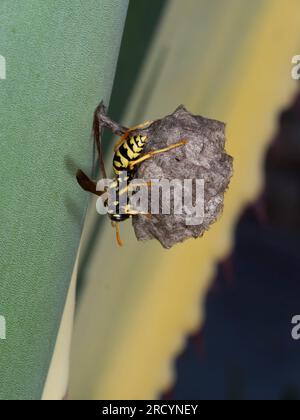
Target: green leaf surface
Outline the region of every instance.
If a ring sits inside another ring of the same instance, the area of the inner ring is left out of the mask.
[[[2,0],[0,6],[0,55],[6,59],[6,80],[0,80],[0,160],[0,316],[4,316],[6,321],[6,340],[0,340],[0,399],[40,399],[54,346],[78,246],[86,204],[87,196],[76,184],[74,175],[78,167],[90,171],[92,158],[92,143],[90,137],[92,113],[98,101],[102,98],[108,103],[111,90],[128,3],[128,0],[66,0],[41,1],[37,0]]]

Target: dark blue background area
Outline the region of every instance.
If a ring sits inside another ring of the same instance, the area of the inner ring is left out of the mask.
[[[207,297],[206,304],[206,320],[202,331],[190,339],[186,349],[177,362],[177,381],[174,388],[166,398],[179,399],[295,399],[300,397],[300,341],[294,341],[291,336],[292,326],[291,321],[293,316],[300,313],[300,260],[299,256],[300,242],[299,236],[291,234],[260,224],[254,210],[249,210],[242,218],[237,228],[235,249],[230,259],[219,266],[217,277]]]
[[[205,307],[205,321],[203,327],[194,336],[189,338],[185,350],[176,362],[176,381],[174,387],[165,395],[163,399],[246,400],[300,400],[300,340],[296,341],[292,337],[293,324],[291,319],[296,315],[300,315],[300,94],[298,94],[290,107],[281,113],[278,120],[278,132],[266,153],[265,166],[265,184],[263,192],[254,205],[247,209],[240,219],[236,227],[234,248],[231,255],[223,263],[219,264],[217,276],[207,295]]]

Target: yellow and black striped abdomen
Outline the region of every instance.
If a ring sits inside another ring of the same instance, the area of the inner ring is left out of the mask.
[[[136,135],[138,136],[133,136],[124,141],[116,152],[113,159],[113,167],[114,171],[117,175],[124,171],[127,171],[129,163],[139,158],[142,153],[147,140],[146,136]]]

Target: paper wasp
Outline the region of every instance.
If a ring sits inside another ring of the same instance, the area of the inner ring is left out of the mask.
[[[125,188],[120,189],[120,185],[126,182],[129,189],[130,184],[134,177],[137,165],[138,165],[156,155],[162,153],[167,152],[175,148],[180,147],[186,144],[186,139],[179,142],[158,150],[151,151],[144,154],[144,148],[148,140],[148,135],[143,135],[142,130],[151,125],[154,121],[149,121],[131,128],[127,128],[120,125],[111,120],[107,115],[106,109],[102,101],[96,109],[94,113],[93,128],[93,136],[96,146],[101,174],[103,178],[107,178],[102,149],[102,136],[104,128],[108,128],[115,134],[121,137],[114,147],[113,168],[115,179],[107,189],[115,193],[116,197],[120,197]],[[138,214],[137,211],[131,208],[128,201],[125,206],[119,206],[119,199],[117,198],[115,212],[107,212],[112,222],[112,226],[116,229],[117,244],[122,246],[122,242],[120,238],[119,223]],[[102,196],[105,191],[97,191],[97,183],[89,178],[82,170],[78,170],[76,177],[79,184],[83,189],[98,196]],[[144,185],[150,185],[150,182]]]

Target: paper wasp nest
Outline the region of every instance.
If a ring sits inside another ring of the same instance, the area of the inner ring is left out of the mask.
[[[154,121],[147,129],[139,130],[140,134],[147,135],[149,139],[145,149],[145,153],[163,148],[178,142],[183,139],[187,140],[187,144],[183,146],[155,156],[139,165],[136,172],[135,178],[148,180],[163,179],[172,180],[177,179],[183,181],[188,179],[197,180],[204,179],[204,194],[201,205],[204,211],[204,216],[201,224],[187,225],[187,214],[174,214],[172,206],[174,199],[174,191],[171,190],[171,214],[155,214],[150,217],[140,215],[133,217],[133,225],[137,239],[142,240],[157,239],[164,248],[170,248],[174,245],[190,238],[197,238],[203,235],[216,220],[222,211],[223,207],[224,194],[229,184],[233,171],[232,167],[233,159],[225,152],[225,124],[218,121],[192,115],[181,105],[173,114],[159,120]],[[196,194],[193,187],[193,205],[198,205]],[[149,209],[150,207],[150,193],[149,196]]]

